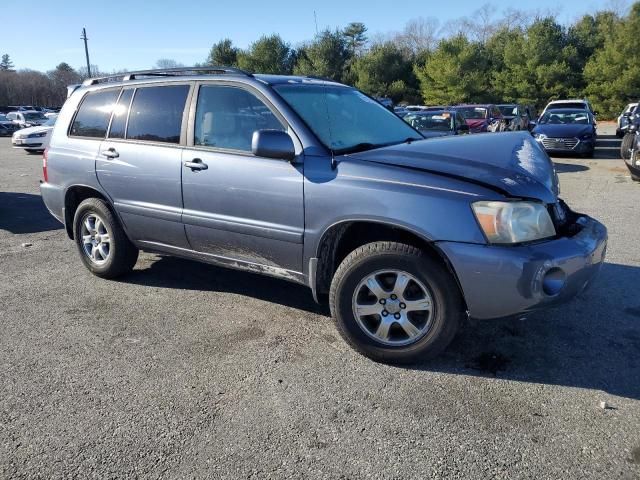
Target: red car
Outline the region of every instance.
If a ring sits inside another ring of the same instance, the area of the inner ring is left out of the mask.
[[[461,113],[470,129],[470,133],[493,132],[501,132],[506,130],[508,122],[504,117],[498,107],[492,104],[466,104],[453,107],[451,108]]]

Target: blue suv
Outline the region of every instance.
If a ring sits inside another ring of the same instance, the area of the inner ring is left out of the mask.
[[[127,73],[116,77],[91,79],[72,92],[61,111],[44,158],[42,197],[50,212],[65,225],[69,237],[75,241],[81,261],[94,275],[112,279],[133,269],[140,250],[158,252],[278,277],[309,286],[317,301],[328,301],[339,332],[350,345],[376,361],[404,363],[435,356],[447,346],[467,316],[484,319],[507,316],[564,302],[588,287],[605,258],[607,229],[593,218],[571,211],[558,196],[558,182],[551,159],[527,132],[492,135],[468,135],[424,140],[420,133],[373,99],[352,87],[326,80],[297,76],[252,75],[235,69],[197,67]]]

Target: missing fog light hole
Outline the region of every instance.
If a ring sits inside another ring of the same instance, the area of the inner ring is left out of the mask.
[[[566,275],[562,269],[556,267],[552,268],[546,272],[543,278],[542,284],[542,288],[545,294],[549,296],[554,296],[558,294],[562,289],[565,285]]]

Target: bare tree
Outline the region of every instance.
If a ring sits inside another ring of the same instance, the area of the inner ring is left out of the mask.
[[[405,52],[414,55],[422,51],[429,51],[435,48],[438,40],[438,36],[440,28],[439,19],[432,17],[425,18],[419,17],[409,21],[401,32],[395,33],[392,37],[392,41]]]
[[[620,18],[624,16],[628,13],[630,6],[630,0],[608,0],[606,6],[603,10],[608,10],[613,12]]]
[[[161,69],[166,69],[184,67],[184,65],[172,59],[164,58],[160,59],[158,59],[155,64],[154,68]]]

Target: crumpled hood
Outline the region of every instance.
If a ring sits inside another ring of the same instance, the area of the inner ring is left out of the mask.
[[[593,133],[593,125],[577,124],[539,124],[534,128],[533,133],[540,133],[552,138],[579,137],[588,133]]]
[[[417,141],[337,157],[337,161],[361,160],[407,167],[450,176],[485,185],[512,197],[534,198],[550,204],[556,202],[558,193],[558,183],[554,168],[550,159],[528,132],[507,132],[498,134],[454,136]]]

